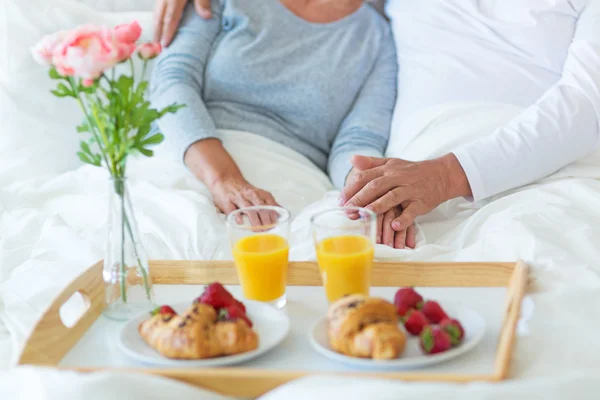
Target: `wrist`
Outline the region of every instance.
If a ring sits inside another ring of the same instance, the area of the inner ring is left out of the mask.
[[[189,170],[211,190],[215,187],[231,181],[235,181],[244,180],[242,173],[224,147],[221,141],[215,138],[208,138],[194,143],[189,147],[184,156],[184,160]]]
[[[444,201],[459,197],[467,197],[472,195],[471,188],[466,174],[456,156],[452,153],[448,153],[438,159],[441,167],[445,183],[445,197]]]

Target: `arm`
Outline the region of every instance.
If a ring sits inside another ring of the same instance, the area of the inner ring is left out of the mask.
[[[215,15],[213,19],[205,21],[195,14],[191,6],[187,6],[180,28],[174,41],[158,58],[154,68],[151,80],[151,101],[155,107],[160,108],[175,101],[186,104],[185,108],[179,110],[178,115],[172,114],[161,119],[158,124],[168,143],[177,153],[183,159],[188,148],[194,143],[203,139],[216,138],[217,134],[214,123],[205,105],[201,96],[204,84],[204,71],[213,42],[219,32],[221,15],[220,10],[215,10]]]
[[[328,163],[328,172],[334,185],[339,188],[343,186],[352,166],[350,161],[352,156],[356,154],[368,156],[379,157],[383,155],[388,141],[393,110],[396,96],[397,62],[394,43],[390,30],[386,29],[378,58],[374,67],[360,91],[350,111],[342,123],[331,148]]]
[[[174,41],[160,56],[153,71],[151,93],[151,101],[155,107],[161,108],[174,102],[183,103],[187,106],[175,114],[166,115],[158,123],[160,129],[165,135],[167,143],[180,155],[192,173],[207,185],[218,208],[225,213],[250,205],[276,204],[271,194],[254,187],[244,179],[241,172],[218,138],[217,130],[202,98],[205,68],[214,41],[220,31],[221,7],[217,1],[213,1],[213,18],[207,21],[200,18],[194,11],[191,5],[186,8],[181,25]]]
[[[540,179],[589,154],[597,148],[600,136],[599,122],[600,118],[600,1],[590,0],[580,15],[573,40],[566,59],[561,79],[534,104],[527,108],[524,112],[489,136],[465,145],[453,151],[468,178],[474,200],[479,200]],[[462,193],[467,196],[472,193]]]

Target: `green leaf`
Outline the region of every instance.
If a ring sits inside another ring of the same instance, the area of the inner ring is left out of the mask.
[[[168,113],[175,113],[180,109],[186,107],[186,105],[184,104],[173,104],[166,107],[160,111],[160,117]]]
[[[148,157],[152,157],[154,153],[153,151],[148,149],[142,148],[137,148],[138,151],[142,154]]]
[[[93,154],[92,153],[90,148],[88,144],[84,141],[82,141],[81,143],[80,141],[80,146],[83,151],[84,152],[89,155]]]
[[[58,97],[75,97],[75,95],[65,84],[61,83],[59,83],[56,90],[52,90],[51,93]]]
[[[80,133],[87,132],[91,132],[90,128],[87,121],[83,121],[81,124],[76,127],[77,132]]]
[[[55,96],[60,98],[69,96],[70,95],[61,92],[57,90],[51,90],[51,93],[55,95]]]
[[[115,84],[116,89],[120,92],[121,99],[125,101],[127,101],[129,98],[132,86],[133,86],[133,78],[125,75],[121,75]]]
[[[59,79],[64,79],[64,77],[58,73],[55,67],[51,67],[48,72],[49,77],[54,80]]]
[[[142,140],[141,144],[145,146],[147,145],[154,144],[159,144],[164,140],[164,136],[161,132],[156,134]]]
[[[98,166],[102,165],[101,164],[99,155],[96,155],[91,157],[88,155],[82,152],[77,152],[77,154],[82,162],[93,165]]]

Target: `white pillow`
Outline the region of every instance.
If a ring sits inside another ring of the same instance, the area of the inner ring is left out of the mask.
[[[82,118],[82,114],[74,100],[56,98],[49,92],[56,85],[47,77],[47,68],[37,65],[31,57],[30,49],[42,36],[63,29],[72,28],[85,23],[115,25],[137,20],[143,28],[142,40],[151,40],[152,30],[151,0],[101,0],[97,1],[87,0],[74,1],[62,0],[3,0],[4,17],[0,19],[0,66],[0,186],[23,179],[50,176],[75,168],[81,164],[76,155],[79,141],[75,128]],[[114,12],[101,12],[88,4],[115,10],[121,7],[131,10],[139,7],[148,11]]]

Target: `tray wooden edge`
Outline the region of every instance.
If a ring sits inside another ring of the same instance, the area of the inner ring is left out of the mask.
[[[355,376],[398,380],[466,383],[476,381],[499,381],[508,378],[521,302],[527,290],[528,266],[521,259],[516,263],[431,263],[377,262],[374,266],[374,281],[377,273],[393,275],[385,277],[385,283],[374,286],[414,286],[495,287],[504,286],[508,288],[504,321],[496,354],[494,373],[489,375],[481,374],[434,374],[419,372],[385,373],[324,373],[305,371],[258,370],[239,368],[226,368],[193,370],[171,369],[77,368],[58,367],[60,369],[83,372],[106,370],[158,375],[195,385],[230,396],[258,397],[282,384],[303,376],[318,375]],[[18,361],[18,365],[27,364],[56,366],[64,356],[79,340],[100,315],[105,305],[102,277],[102,260],[89,268],[67,286],[55,299],[38,321],[24,345]],[[218,269],[217,276],[225,272],[232,281],[233,262],[197,261],[154,261],[150,263],[153,282],[159,284],[204,284],[216,280],[214,270]],[[65,327],[59,316],[60,307],[76,292],[80,292],[86,300],[87,309],[72,328]],[[291,262],[290,267],[292,284],[312,286],[322,284],[313,277],[319,271],[314,262]],[[434,284],[450,276],[455,278],[452,285]],[[475,272],[475,277],[463,282],[455,277]],[[182,279],[180,273],[191,268],[192,272]],[[227,284],[237,284],[237,276],[234,281],[223,282]],[[433,279],[429,278],[423,279],[424,275],[434,275]],[[399,279],[403,284],[396,285]],[[231,386],[232,379],[237,382]]]
[[[340,377],[395,380],[410,382],[431,382],[464,384],[479,381],[495,382],[501,380],[494,374],[472,374],[468,375],[456,374],[430,374],[418,372],[326,372],[267,370],[236,368],[215,368],[198,370],[180,369],[160,369],[96,368],[58,368],[66,370],[87,373],[108,370],[122,374],[142,374],[157,375],[213,391],[226,396],[246,398],[255,398],[263,395],[284,384],[300,378],[312,376],[336,376]]]

